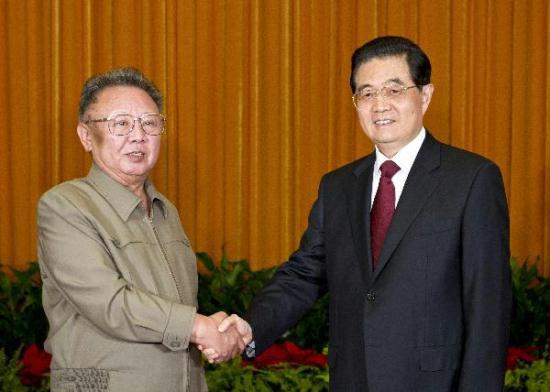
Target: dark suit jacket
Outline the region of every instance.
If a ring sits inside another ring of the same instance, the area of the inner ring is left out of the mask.
[[[318,197],[311,210],[308,227],[301,240],[300,247],[278,271],[273,280],[254,301],[246,316],[253,329],[257,354],[262,351],[303,316],[318,297],[326,291],[330,292],[329,320],[330,325],[329,358],[331,390],[383,392],[502,391],[511,304],[509,257],[509,225],[507,205],[501,175],[497,166],[483,157],[440,143],[428,133],[409,174],[381,252],[378,267],[372,272],[371,263],[369,209],[375,153],[325,175],[321,181]]]

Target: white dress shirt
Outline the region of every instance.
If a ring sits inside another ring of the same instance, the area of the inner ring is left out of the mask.
[[[395,188],[395,205],[397,206],[398,202],[403,191],[404,186],[410,171],[423,142],[424,142],[426,136],[426,132],[423,126],[418,135],[391,158],[401,169],[391,178]],[[371,199],[371,209],[378,188],[381,174],[380,167],[388,158],[379,151],[378,147],[375,147],[376,158],[374,166]]]

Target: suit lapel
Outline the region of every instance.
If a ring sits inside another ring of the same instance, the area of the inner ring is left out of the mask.
[[[360,268],[365,282],[369,281],[372,273],[371,262],[372,259],[370,247],[370,197],[372,190],[372,178],[375,155],[371,154],[364,159],[354,170],[355,179],[351,183],[349,192],[345,192],[348,196],[348,214],[351,225],[354,245]]]
[[[439,183],[438,175],[434,171],[440,164],[440,144],[427,132],[426,138],[417,156],[409,174],[395,212],[382,248],[377,267],[374,272],[372,278],[372,282],[376,279],[385,266],[409,227],[423,207],[426,202]]]

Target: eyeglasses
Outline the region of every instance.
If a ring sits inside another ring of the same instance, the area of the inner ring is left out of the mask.
[[[407,86],[396,85],[392,84],[392,85],[383,86],[382,88],[376,89],[368,87],[364,88],[353,94],[352,99],[355,107],[357,108],[367,103],[372,103],[378,98],[379,94],[382,98],[391,100],[399,98],[404,95],[406,91],[412,88],[422,87],[417,85]]]
[[[84,122],[86,124],[91,123],[107,122],[109,131],[112,135],[119,136],[126,136],[134,130],[135,122],[139,121],[141,127],[146,134],[152,136],[157,136],[162,134],[165,129],[165,117],[159,114],[145,114],[140,117],[134,117],[128,114],[115,114],[106,118],[96,119],[90,119]]]

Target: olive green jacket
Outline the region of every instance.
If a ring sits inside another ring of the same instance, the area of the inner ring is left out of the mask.
[[[87,177],[62,183],[45,193],[38,204],[38,248],[43,287],[43,305],[51,327],[44,347],[53,355],[51,368],[52,391],[174,392],[207,390],[199,351],[189,342],[197,306],[197,275],[195,255],[182,228],[176,208],[148,182],[144,185],[153,205],[150,218],[141,207],[139,198],[94,165]]]

